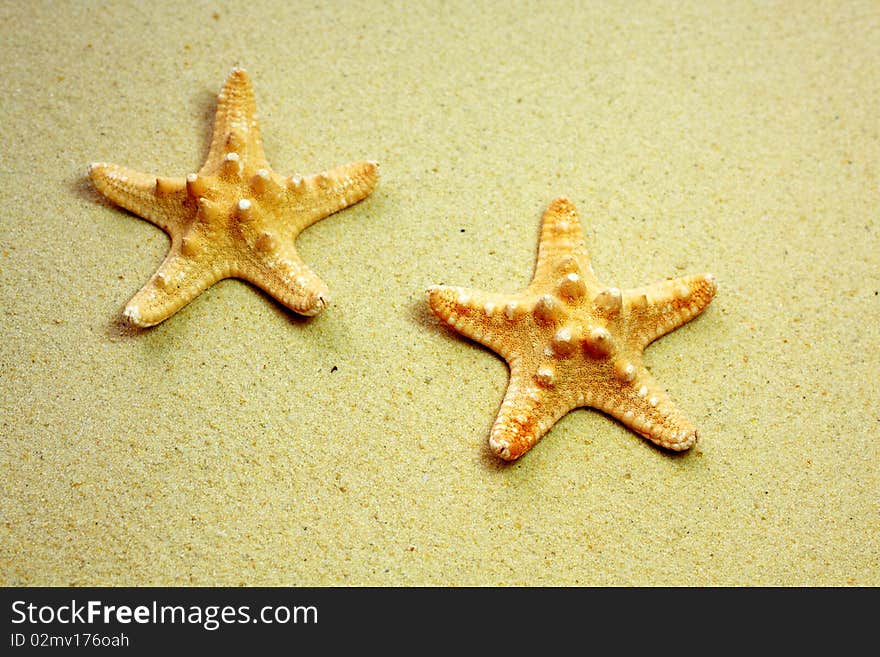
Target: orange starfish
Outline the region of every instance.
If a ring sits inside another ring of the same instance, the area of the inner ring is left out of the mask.
[[[328,288],[300,258],[293,244],[300,232],[317,221],[368,196],[376,186],[378,175],[376,162],[353,162],[316,175],[283,177],[271,171],[262,147],[252,85],[244,69],[233,69],[219,94],[212,142],[206,160],[200,171],[181,178],[163,178],[104,163],[91,164],[89,172],[95,187],[111,201],[159,226],[171,236],[171,248],[160,268],[126,306],[123,317],[136,326],[147,327],[162,322],[220,279],[235,277],[251,282],[297,313],[315,316],[328,302]]]
[[[677,451],[689,449],[697,440],[696,430],[648,373],[641,356],[646,345],[697,316],[709,303],[717,290],[712,274],[689,276],[624,291],[600,283],[592,270],[576,208],[567,198],[556,198],[544,214],[534,276],[528,287],[515,295],[494,294],[457,287],[433,286],[426,291],[432,312],[458,332],[499,353],[507,362],[511,373],[508,388],[489,439],[491,449],[504,460],[515,460],[536,444],[558,419],[576,407],[591,406],[612,415],[636,432],[664,448]]]

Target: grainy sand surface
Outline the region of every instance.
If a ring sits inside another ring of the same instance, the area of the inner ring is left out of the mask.
[[[490,3],[248,2],[222,3],[1,3],[0,24],[5,63],[0,113],[5,135],[0,153],[0,469],[0,583],[11,585],[880,585],[880,385],[880,7],[874,2]],[[681,456],[658,449],[609,417],[590,409],[571,412],[524,458],[509,466],[492,457],[486,440],[509,378],[504,360],[440,326],[428,313],[423,290],[434,282],[514,292],[531,278],[540,215],[553,197],[565,194],[578,205],[597,274],[623,288],[703,270],[716,274],[720,292],[705,314],[648,348],[646,364],[701,431],[698,446]],[[207,152],[217,91],[234,64],[252,74],[268,160],[278,173],[311,172],[361,158],[380,160],[383,179],[372,197],[307,229],[297,241],[299,252],[331,288],[333,304],[315,319],[301,320],[246,283],[224,280],[160,326],[139,333],[120,328],[120,310],[160,264],[170,243],[164,232],[100,199],[85,175],[90,161],[109,161],[171,177],[196,170]]]

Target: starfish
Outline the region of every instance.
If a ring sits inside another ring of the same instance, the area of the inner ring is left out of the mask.
[[[170,251],[156,273],[128,303],[122,315],[132,324],[144,328],[164,321],[213,284],[225,278],[241,278],[255,285],[295,312],[309,316],[319,313],[328,302],[328,288],[298,255],[293,243],[300,232],[320,219],[362,200],[372,192],[379,178],[375,161],[353,162],[315,175],[283,177],[270,169],[264,153],[257,119],[253,88],[246,71],[234,67],[219,94],[212,141],[203,168],[182,178],[159,177],[107,163],[93,163],[88,171],[96,188],[114,203],[146,219],[166,231],[171,237]]]
[[[500,294],[449,286],[431,286],[427,291],[429,305],[436,316],[458,332],[498,353],[507,361],[510,372],[509,386],[488,440],[492,451],[504,460],[515,460],[534,446],[564,414],[577,407],[593,407],[611,415],[642,436],[667,449],[678,451],[689,449],[697,440],[697,432],[643,365],[642,352],[648,344],[698,315],[710,302],[717,288],[712,274],[687,276],[625,291],[600,283],[593,271],[575,206],[563,196],[552,202],[543,217],[535,271],[530,286],[516,294]]]

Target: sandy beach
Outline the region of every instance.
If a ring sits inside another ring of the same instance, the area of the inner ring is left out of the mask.
[[[0,2],[0,33],[8,56],[0,115],[7,136],[0,152],[0,585],[404,585],[686,585],[880,586],[880,183],[880,5],[874,2],[784,3],[599,3],[169,2],[148,3]],[[511,464],[495,458],[486,443],[509,380],[502,358],[443,326],[428,310],[424,289],[436,283],[511,293],[527,285],[533,273],[540,217],[552,199],[563,194],[577,204],[596,275],[623,289],[701,271],[715,274],[719,293],[702,315],[647,348],[645,364],[700,432],[697,446],[682,454],[661,450],[606,414],[584,408],[569,413],[529,452]],[[87,177],[89,163],[104,160],[166,177],[199,169],[208,150],[218,90],[234,65],[252,76],[266,157],[279,174],[312,173],[354,160],[378,160],[382,179],[370,197],[305,229],[295,246],[332,292],[330,305],[315,318],[301,318],[245,281],[222,280],[157,327],[135,331],[121,322],[124,305],[156,271],[170,247],[164,231],[104,200]]]

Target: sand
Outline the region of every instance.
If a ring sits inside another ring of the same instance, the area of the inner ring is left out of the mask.
[[[2,417],[0,583],[23,585],[880,585],[880,323],[880,122],[880,8],[873,2],[787,3],[451,3],[281,3],[250,0],[215,7],[212,3],[2,3],[0,17],[5,62],[0,159],[0,413]],[[486,440],[509,378],[504,360],[440,326],[428,313],[423,290],[434,282],[514,292],[531,278],[540,216],[553,197],[565,194],[578,204],[596,271],[603,280],[626,287],[689,273],[714,272],[720,292],[705,314],[648,348],[646,364],[701,431],[697,447],[678,456],[657,448],[607,416],[587,408],[570,413],[525,457],[508,466],[491,455]],[[162,230],[101,200],[85,176],[90,161],[109,161],[171,177],[198,169],[207,150],[217,90],[234,64],[252,74],[268,160],[279,173],[311,172],[361,158],[381,161],[382,182],[371,198],[304,231],[298,251],[332,289],[332,304],[318,317],[303,321],[243,281],[224,280],[160,326],[139,333],[120,327],[121,309],[160,264],[170,243]]]

